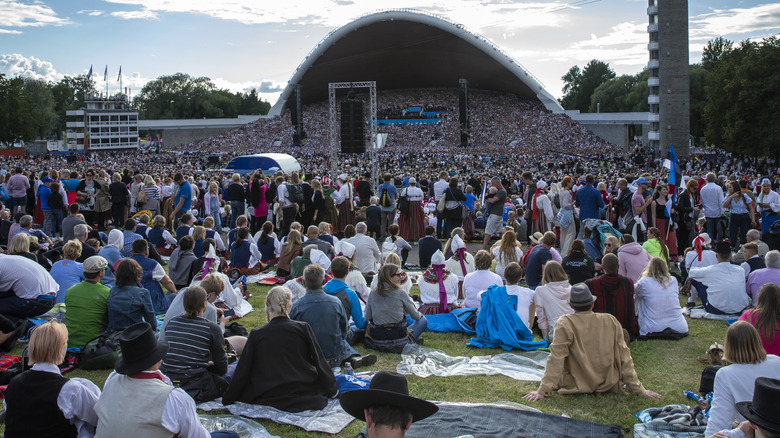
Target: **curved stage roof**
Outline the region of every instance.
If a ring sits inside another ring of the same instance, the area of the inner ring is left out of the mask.
[[[458,87],[458,79],[468,79],[470,88],[512,93],[541,102],[550,112],[564,112],[559,103],[528,71],[494,44],[463,26],[434,15],[415,10],[388,10],[363,16],[331,32],[311,51],[295,71],[288,84],[269,114],[280,114],[292,92],[292,84],[302,85],[302,99],[304,104],[328,99],[328,82],[376,81],[378,90],[445,87]]]

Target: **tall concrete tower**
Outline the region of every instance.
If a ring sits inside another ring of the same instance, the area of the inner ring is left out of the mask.
[[[650,146],[664,153],[672,144],[677,155],[681,157],[689,154],[690,109],[688,0],[648,0],[648,10],[649,57],[648,68],[650,72],[648,81],[649,91],[648,101],[650,114],[649,119],[651,127],[648,137]]]

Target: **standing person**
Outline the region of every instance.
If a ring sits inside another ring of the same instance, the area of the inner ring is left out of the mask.
[[[50,213],[52,218],[52,236],[57,237],[62,235],[62,223],[64,214],[66,195],[63,191],[60,184],[56,182],[51,182],[50,189],[52,192],[47,201],[47,205],[50,209]]]
[[[146,175],[144,178],[144,185],[142,189],[146,197],[146,201],[142,207],[143,210],[149,210],[152,214],[152,216],[159,214],[161,211],[161,202],[162,196],[160,187],[151,175]]]
[[[769,231],[769,229],[773,223],[777,220],[777,216],[780,211],[780,194],[772,190],[772,184],[768,178],[763,178],[761,186],[761,192],[758,197],[756,203],[761,209],[761,228],[762,236]]]
[[[239,174],[235,173],[232,176],[232,182],[227,189],[227,196],[230,201],[231,211],[230,227],[235,228],[235,222],[237,217],[244,214],[245,202],[245,190],[243,184],[241,184],[241,178]]]
[[[339,230],[343,231],[347,225],[355,225],[355,212],[353,198],[353,190],[351,181],[347,174],[340,174],[337,179],[339,183],[338,198],[336,205],[338,209],[339,223]]]
[[[640,177],[635,181],[637,189],[631,199],[631,206],[635,224],[631,230],[626,230],[626,232],[632,234],[634,241],[640,243],[645,241],[646,237],[645,232],[647,229],[648,220],[647,209],[652,202],[652,194],[645,196],[647,190],[650,182],[644,177]]]
[[[50,177],[46,176],[41,179],[41,183],[37,191],[37,195],[41,202],[41,210],[44,216],[43,231],[46,235],[53,238],[54,218],[51,209],[48,204],[49,197],[52,193],[51,186],[53,180]]]
[[[463,205],[467,210],[465,218],[463,220],[463,227],[466,235],[469,239],[473,237],[475,232],[474,219],[476,218],[475,211],[475,202],[477,198],[474,194],[474,188],[470,185],[466,185],[465,189],[465,193],[466,201],[463,202]]]
[[[290,187],[291,184],[295,184],[295,182],[285,182],[284,177],[280,176],[276,180],[276,192],[281,218],[281,226],[280,231],[283,236],[286,236],[289,232],[290,226],[294,221],[299,208],[297,203],[291,198]]]
[[[449,173],[443,170],[439,175],[439,180],[433,184],[433,193],[435,202],[438,206],[439,199],[440,200],[448,186]],[[441,239],[445,236],[443,232],[444,215],[437,210],[436,213],[437,222],[436,223],[436,234],[437,238]]]
[[[12,219],[17,217],[17,213],[24,215],[26,211],[27,199],[27,191],[31,186],[28,179],[23,173],[22,167],[16,167],[12,176],[9,177],[6,184],[6,192],[10,198],[9,205]]]
[[[204,194],[204,214],[207,216],[211,216],[214,220],[214,229],[217,233],[221,233],[222,229],[222,216],[220,211],[221,203],[218,191],[218,186],[216,182],[209,183],[207,193]]]
[[[491,181],[492,187],[497,188],[496,193],[487,195],[484,201],[487,206],[489,216],[485,228],[485,234],[482,249],[487,251],[490,240],[493,235],[501,232],[503,224],[503,218],[504,204],[507,198],[507,193],[501,184],[501,179],[498,177],[493,177]]]
[[[585,185],[578,190],[575,197],[575,205],[580,208],[579,220],[583,221],[587,219],[601,219],[600,210],[606,207],[601,193],[594,187],[595,179],[594,175],[588,174],[585,178]],[[584,227],[581,227],[577,239],[583,239]]]
[[[5,427],[5,436],[9,438],[21,437],[93,437],[98,421],[94,407],[101,393],[100,389],[92,382],[83,378],[66,378],[61,375],[59,365],[64,362],[68,340],[68,331],[64,324],[51,320],[37,327],[30,336],[28,355],[32,368],[13,378],[4,393],[8,416]]]
[[[680,248],[687,248],[692,246],[693,239],[697,236],[695,228],[695,223],[698,218],[700,211],[698,197],[698,184],[693,178],[686,183],[686,190],[678,196],[677,205],[676,207],[679,215],[678,227],[678,244]]]
[[[362,179],[358,182],[356,187],[356,191],[359,197],[359,206],[361,207],[368,206],[370,199],[374,194],[371,188],[371,172],[364,172]]]
[[[408,200],[408,209],[406,212],[402,211],[398,220],[401,236],[408,241],[416,241],[421,239],[424,235],[423,230],[425,226],[424,223],[425,215],[423,211],[422,202],[424,198],[424,193],[417,185],[417,180],[413,177],[409,177],[409,187],[404,188],[400,193],[400,197],[406,197]]]
[[[725,238],[720,231],[718,224],[723,216],[723,208],[724,198],[723,189],[716,183],[717,177],[713,172],[706,175],[706,185],[700,189],[700,200],[706,219],[706,230],[708,235],[717,241],[721,241]]]
[[[318,222],[314,222],[314,214],[315,212],[313,202],[314,190],[311,184],[313,177],[311,173],[305,175],[301,184],[303,196],[301,214],[301,220],[304,227],[314,224],[318,224]]]
[[[123,226],[125,219],[130,196],[126,185],[121,180],[120,173],[115,173],[111,176],[112,182],[108,187],[112,211],[113,225],[115,229]]]
[[[443,217],[445,222],[443,230],[443,236],[450,236],[453,229],[461,227],[463,223],[463,208],[464,210],[463,202],[466,201],[466,197],[458,186],[459,181],[457,177],[450,177],[448,185],[444,192],[445,200],[445,209]]]
[[[394,222],[396,207],[396,201],[398,197],[398,192],[392,182],[392,176],[388,173],[383,175],[383,183],[378,187],[379,205],[381,211],[380,240],[384,240],[388,233],[388,227]]]
[[[256,171],[253,175],[249,186],[248,203],[254,210],[250,231],[253,235],[258,232],[262,224],[266,222],[268,214],[268,206],[265,195],[268,188],[266,177],[260,171]]]
[[[560,228],[560,245],[562,254],[568,254],[572,243],[577,233],[575,221],[573,213],[574,205],[574,195],[572,191],[573,183],[572,177],[567,175],[561,180],[561,191],[559,192],[560,210],[556,217],[556,221]]]
[[[95,171],[90,169],[85,173],[85,179],[80,182],[77,187],[77,196],[76,200],[79,204],[79,210],[84,215],[86,223],[92,227],[96,226],[95,217],[95,211],[96,193],[99,185],[94,181]]]
[[[312,196],[312,223],[316,223],[318,224],[325,221],[326,207],[322,184],[318,179],[311,180],[311,187],[313,191]]]
[[[739,248],[739,241],[743,244],[747,243],[747,233],[751,226],[754,227],[758,224],[755,219],[755,206],[752,198],[741,190],[739,183],[735,181],[728,182],[728,195],[721,205],[730,212],[729,223],[729,240],[732,246],[732,251],[736,252]]]
[[[665,184],[660,184],[656,186],[655,198],[650,207],[651,227],[657,228],[660,232],[659,240],[663,242],[668,250],[669,259],[675,258],[678,254],[677,240],[674,228],[674,223],[672,219],[675,212],[673,204],[670,201],[671,210],[667,208],[667,203],[670,199],[669,187]]]
[[[181,173],[176,173],[174,176],[174,183],[179,187],[173,199],[174,207],[169,218],[172,224],[178,224],[182,216],[190,210],[192,199],[192,189],[190,184]],[[181,237],[177,235],[177,239]]]

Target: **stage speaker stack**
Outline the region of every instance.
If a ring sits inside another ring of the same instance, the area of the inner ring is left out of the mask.
[[[465,148],[469,146],[470,123],[468,113],[468,79],[459,79],[459,115],[461,146]]]
[[[219,156],[209,156],[208,159],[208,164],[211,165],[217,165],[220,163],[220,159]]]
[[[77,161],[77,157],[75,154],[71,154],[67,156],[66,159],[68,163],[73,163]]]
[[[294,146],[300,146],[302,140],[306,137],[303,128],[302,101],[301,90],[301,85],[297,84],[293,86],[292,95],[290,101],[291,124],[294,126],[293,141]]]
[[[365,153],[365,135],[364,137],[365,122],[363,116],[363,101],[354,99],[347,99],[341,103],[341,153]]]

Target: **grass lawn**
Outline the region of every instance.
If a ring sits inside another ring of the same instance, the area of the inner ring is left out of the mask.
[[[664,397],[660,400],[630,395],[573,395],[563,396],[556,394],[539,402],[523,402],[522,396],[538,387],[538,382],[519,382],[505,376],[432,377],[424,378],[408,376],[410,391],[412,395],[430,400],[484,403],[488,402],[507,401],[528,404],[549,414],[565,414],[576,419],[608,424],[617,424],[631,430],[636,420],[635,413],[647,407],[689,402],[682,394],[683,390],[698,390],[700,374],[704,366],[695,359],[702,355],[713,341],[723,342],[727,325],[722,321],[688,319],[690,336],[678,341],[656,341],[634,342],[630,345],[637,373],[646,388],[658,392]],[[503,350],[479,349],[465,346],[470,336],[462,334],[425,333],[425,347],[443,350],[451,356],[472,356],[504,353]],[[250,329],[265,324],[264,302],[269,286],[249,285],[253,295],[250,301],[256,310],[238,321]],[[331,435],[316,433],[308,433],[297,427],[281,425],[267,420],[259,420],[270,433],[284,437],[314,437]],[[400,355],[373,352],[378,355],[378,362],[369,370],[395,370],[400,360]],[[110,371],[84,371],[76,369],[66,376],[88,378],[101,387]],[[339,436],[354,437],[365,425],[356,419]],[[23,346],[18,346],[11,354],[20,355]],[[358,345],[357,350],[364,355],[370,352]]]

